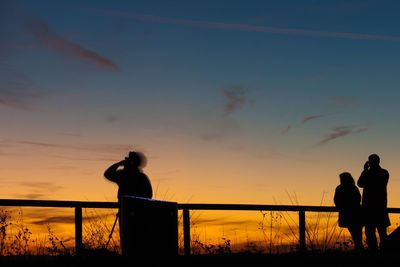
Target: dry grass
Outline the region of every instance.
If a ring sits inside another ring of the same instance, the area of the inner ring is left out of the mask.
[[[259,220],[254,222],[253,227],[258,229],[252,231],[253,235],[248,234],[245,229],[242,229],[244,238],[238,239],[234,236],[236,232],[230,235],[228,230],[217,240],[210,241],[206,236],[206,226],[197,223],[195,219],[191,221],[191,244],[192,254],[198,255],[207,254],[226,254],[235,253],[258,254],[277,254],[294,252],[298,251],[299,238],[298,229],[298,217],[297,213],[289,212],[267,211],[259,211]],[[307,213],[306,226],[306,243],[308,251],[317,252],[325,252],[331,250],[351,250],[353,246],[351,239],[348,233],[337,225],[337,219],[335,215],[330,213]],[[203,226],[205,230],[199,231]],[[258,236],[254,233],[258,230]]]
[[[19,209],[18,212],[5,210],[0,210],[0,255],[4,256],[27,255],[47,255],[51,256],[68,255],[72,255],[75,253],[73,232],[70,236],[61,238],[54,230],[54,224],[46,223],[40,233],[32,233],[31,229],[24,221],[22,209]],[[117,223],[107,248],[105,247],[108,240],[115,217],[116,211],[100,212],[95,209],[86,209],[83,220],[83,245],[86,250],[107,250],[111,252],[119,254],[121,250],[119,243],[119,228]]]
[[[236,253],[259,254],[278,254],[295,252],[299,250],[299,216],[297,212],[277,211],[259,211],[259,218],[252,223],[254,229],[242,228],[242,236],[246,236],[239,239],[235,236],[239,230],[232,231],[231,235],[228,234],[229,231],[222,231],[222,236],[217,240],[210,241],[207,237],[207,222],[203,223],[200,218],[202,213],[191,210],[191,244],[192,254],[198,255],[207,254],[223,254]],[[339,227],[337,221],[337,213],[327,212],[306,212],[306,242],[307,250],[313,252],[325,252],[333,250],[347,251],[352,250],[354,246],[351,238],[347,230]],[[299,205],[296,194],[291,194],[287,193],[292,205]],[[226,228],[222,224],[221,228],[225,229],[230,227],[240,228],[240,223],[236,227],[232,220]],[[320,206],[323,206],[325,200],[323,195],[320,202]],[[202,220],[212,222],[212,219]],[[252,236],[247,232],[252,231]],[[258,230],[258,235],[254,233]],[[180,245],[184,242],[180,240]]]

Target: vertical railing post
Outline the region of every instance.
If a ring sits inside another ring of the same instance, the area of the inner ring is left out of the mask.
[[[303,211],[299,211],[299,248],[301,252],[305,252],[306,250],[306,239],[305,232],[306,228],[305,223],[305,212]]]
[[[81,252],[82,246],[82,208],[80,207],[75,207],[75,246],[76,254],[78,254]]]
[[[189,256],[191,252],[190,242],[190,214],[188,209],[183,209],[183,227],[184,245],[184,255]]]

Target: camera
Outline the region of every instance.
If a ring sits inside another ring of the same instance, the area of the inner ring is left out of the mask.
[[[368,161],[366,161],[364,165],[364,169],[367,170],[370,168],[370,162]]]

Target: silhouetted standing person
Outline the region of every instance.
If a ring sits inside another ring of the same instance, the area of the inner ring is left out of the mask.
[[[118,192],[119,209],[121,208],[121,196],[132,196],[148,198],[152,198],[152,187],[147,175],[144,174],[141,169],[143,167],[145,159],[144,156],[139,153],[135,152],[129,152],[129,156],[123,160],[112,165],[105,171],[104,176],[109,180],[118,184],[119,187]],[[109,241],[110,239],[115,226],[116,220],[109,237]],[[121,246],[123,251],[125,251],[124,245],[121,241]],[[117,215],[116,219],[117,220],[120,214],[120,210],[119,210]],[[121,220],[119,220],[119,226],[121,232]]]
[[[339,227],[346,227],[349,231],[351,235],[356,249],[363,249],[362,238],[362,229],[363,227],[361,215],[362,214],[361,207],[361,195],[359,190],[355,184],[355,182],[351,174],[347,172],[345,172],[339,175],[340,179],[340,184],[336,188],[334,198],[334,202],[339,212],[339,216],[338,221]]]
[[[390,222],[387,210],[387,186],[389,178],[389,174],[388,171],[380,167],[380,159],[378,155],[371,154],[364,166],[364,170],[361,175],[357,183],[358,186],[363,188],[362,203],[362,208],[364,213],[365,225],[365,232],[368,248],[375,251],[378,247],[376,234],[376,230],[378,230],[381,245],[387,237],[386,227],[390,225]]]
[[[105,171],[104,176],[109,180],[118,184],[119,187],[118,192],[118,200],[120,201],[122,196],[126,195],[129,196],[135,196],[139,197],[152,198],[152,188],[149,180],[147,176],[143,173],[141,169],[144,163],[144,157],[140,154],[136,152],[129,152],[129,156],[123,160],[112,165]]]

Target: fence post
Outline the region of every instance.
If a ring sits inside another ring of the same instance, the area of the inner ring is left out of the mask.
[[[305,252],[306,250],[306,243],[305,228],[306,230],[305,221],[305,211],[299,211],[299,247],[301,252]]]
[[[184,245],[184,254],[185,256],[189,256],[191,254],[190,239],[190,214],[188,209],[184,209],[183,212],[183,227]]]
[[[82,246],[82,208],[80,207],[75,207],[75,248],[76,254],[80,254],[78,253],[81,252]]]

